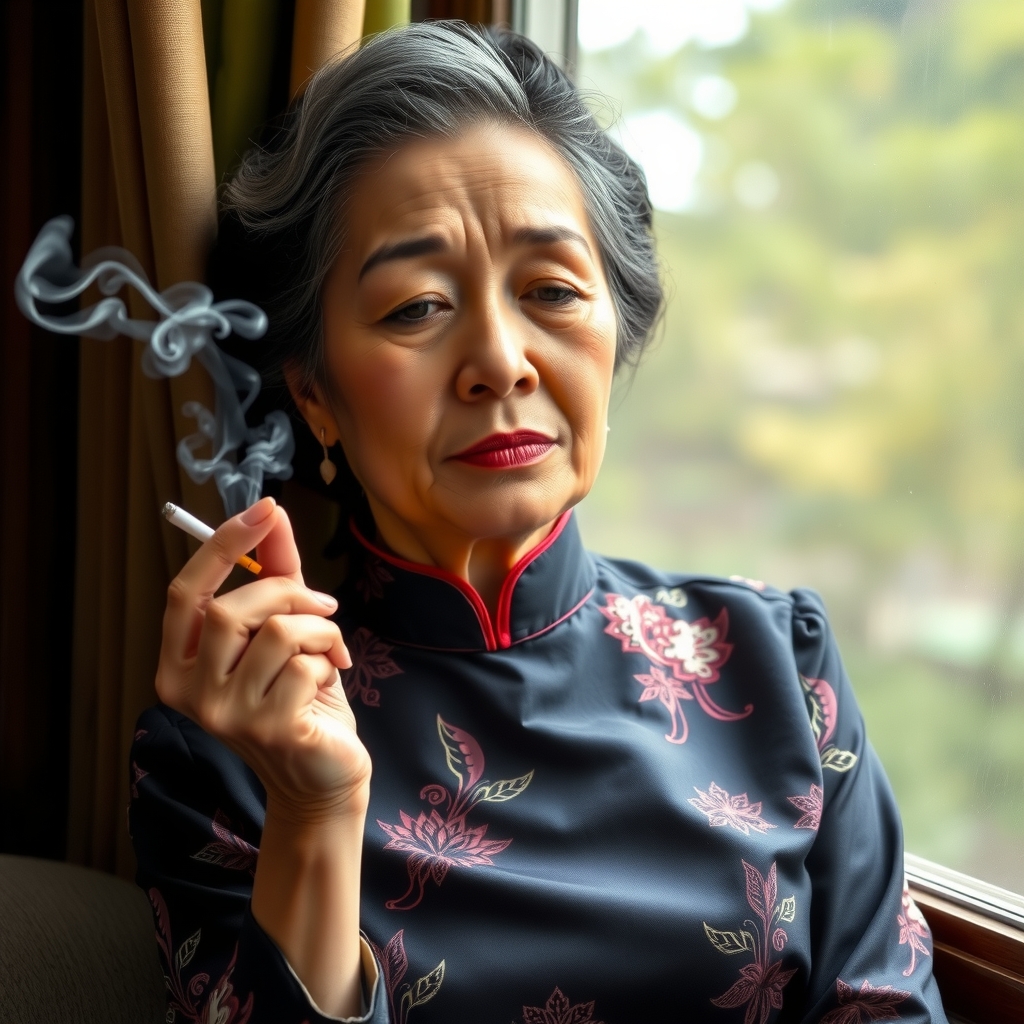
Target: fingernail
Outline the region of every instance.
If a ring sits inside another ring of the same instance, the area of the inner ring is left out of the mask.
[[[332,596],[325,593],[312,591],[313,594],[316,600],[323,605],[332,609],[337,606],[337,600]]]
[[[275,500],[269,496],[262,499],[243,512],[240,517],[242,523],[248,526],[255,526],[262,522],[271,515],[276,505]]]

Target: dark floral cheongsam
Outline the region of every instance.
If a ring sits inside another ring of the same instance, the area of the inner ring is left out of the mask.
[[[354,660],[343,681],[374,766],[365,838],[362,901],[367,986],[364,1021],[421,1024],[708,1024],[944,1022],[926,923],[905,889],[900,819],[888,783],[871,747],[819,599],[807,590],[783,594],[754,581],[667,574],[586,553],[568,512],[548,538],[517,565],[504,583],[493,619],[471,586],[440,570],[405,562],[361,540],[337,615]],[[249,902],[264,813],[264,790],[247,765],[185,717],[161,705],[141,715],[132,754],[131,828],[138,857],[138,880],[152,902],[172,1022],[300,1024],[325,1021],[281,953],[250,914]]]

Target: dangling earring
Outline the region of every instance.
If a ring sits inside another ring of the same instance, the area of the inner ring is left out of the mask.
[[[322,426],[320,430],[320,439],[324,457],[319,466],[319,472],[325,484],[330,485],[333,481],[337,472],[337,467],[330,458],[325,441],[325,430]]]

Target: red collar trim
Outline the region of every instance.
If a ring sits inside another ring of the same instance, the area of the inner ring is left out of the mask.
[[[466,599],[476,614],[488,652],[512,646],[510,619],[513,593],[516,585],[527,567],[553,545],[561,534],[572,513],[570,508],[561,514],[547,537],[522,557],[512,568],[503,582],[499,593],[496,618],[492,621],[480,593],[469,583],[453,573],[438,567],[412,562],[385,551],[365,538],[353,520],[350,524],[350,529],[355,537],[367,550],[395,567],[445,581],[457,589]]]

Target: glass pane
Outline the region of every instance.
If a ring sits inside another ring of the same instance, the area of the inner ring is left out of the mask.
[[[595,103],[648,173],[670,301],[660,342],[632,380],[620,381],[604,470],[580,517],[591,548],[668,567],[763,579],[783,588],[811,585],[824,595],[870,730],[902,805],[909,851],[1024,893],[1024,248],[1024,2],[1006,0],[579,0],[579,81],[612,99]]]

